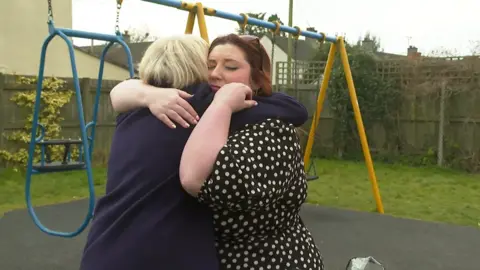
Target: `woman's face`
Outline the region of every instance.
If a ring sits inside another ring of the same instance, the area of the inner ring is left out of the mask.
[[[224,85],[233,82],[242,83],[254,89],[251,78],[251,68],[249,63],[247,62],[245,54],[239,47],[231,44],[224,44],[215,46],[208,57],[209,84],[215,92]]]

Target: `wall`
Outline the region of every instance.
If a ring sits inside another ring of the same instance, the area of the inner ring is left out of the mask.
[[[14,1],[1,1],[0,8],[0,72],[4,73],[13,74],[36,75],[38,71],[41,47],[48,34],[47,19],[47,1],[43,0],[16,0]],[[51,41],[47,51],[45,75],[49,76],[66,77],[71,77],[71,71],[70,60],[67,47],[65,43],[60,37],[56,37]],[[79,76],[89,78],[97,78],[98,74],[99,59],[82,52],[75,50],[75,54]],[[55,26],[65,28],[72,28],[72,5],[71,0],[53,0],[53,5]],[[115,79],[120,80],[129,77],[127,70],[118,66],[106,63],[104,73],[105,79]]]

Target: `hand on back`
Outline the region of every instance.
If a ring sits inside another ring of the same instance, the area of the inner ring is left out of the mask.
[[[175,128],[175,122],[185,127],[189,127],[189,124],[196,125],[199,119],[198,115],[194,109],[185,99],[191,97],[191,95],[184,91],[172,88],[163,88],[161,89],[155,89],[155,91],[148,91],[148,95],[147,99],[148,107],[152,114],[156,116],[160,120],[171,128]],[[229,83],[220,88],[215,95],[213,103],[227,105],[232,111],[232,113],[240,111],[244,109],[252,107],[258,104],[252,98],[253,94],[251,88],[244,84],[240,83]]]
[[[193,107],[184,99],[192,96],[184,91],[172,88],[165,88],[163,89],[156,89],[156,91],[151,91],[148,98],[149,100],[148,107],[153,115],[154,114],[157,118],[170,127],[175,128],[175,125],[172,120],[181,125],[188,128],[189,124],[196,124],[199,118]]]
[[[252,98],[253,94],[251,88],[244,84],[240,83],[229,83],[220,88],[216,93],[214,99],[213,103],[217,104],[221,104],[229,107],[232,111],[232,113],[240,111],[244,109],[250,108],[258,104]]]

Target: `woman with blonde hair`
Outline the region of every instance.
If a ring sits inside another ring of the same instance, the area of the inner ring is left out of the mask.
[[[148,108],[131,108],[120,113],[117,118],[117,124],[111,146],[105,196],[99,199],[81,262],[81,270],[179,269],[186,270],[221,270],[220,260],[215,247],[214,220],[213,210],[186,192],[179,175],[182,152],[194,126],[172,128],[159,121]],[[208,68],[207,63],[208,45],[198,37],[191,35],[186,35],[157,40],[147,49],[139,67],[140,81],[160,92],[169,93],[161,89],[178,89],[178,96],[201,116],[208,111],[209,106],[228,106],[234,101],[236,111],[244,110],[247,114],[239,114],[231,119],[230,132],[234,133],[249,124],[253,124],[264,119],[275,117],[288,122],[301,122],[306,120],[306,112],[301,105],[293,103],[285,105],[279,97],[279,102],[265,102],[252,100],[252,89],[241,81],[227,83],[214,92],[208,82]],[[148,98],[140,91],[131,90],[132,98],[141,100]],[[176,103],[170,103],[170,107],[181,106],[181,100]]]
[[[198,233],[203,227],[211,228],[210,211],[185,194],[178,180],[178,167],[182,151],[191,129],[172,129],[167,127],[153,116],[148,109],[138,109],[118,114],[116,129],[112,139],[105,195],[98,201],[81,263],[81,270],[158,269],[164,267],[175,269],[215,269],[217,263],[212,235]],[[151,44],[145,53],[139,65],[140,80],[153,86],[162,87],[176,87],[196,96],[187,102],[201,112],[206,106],[203,99],[210,91],[206,84],[206,58],[208,46],[202,39],[191,35],[185,35],[159,39]],[[192,254],[188,260],[182,259],[186,254]]]

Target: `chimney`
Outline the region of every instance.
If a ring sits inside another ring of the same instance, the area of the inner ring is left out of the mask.
[[[407,50],[407,57],[410,59],[414,59],[421,56],[421,53],[418,52],[418,48],[413,46],[409,46]]]
[[[128,43],[126,44],[130,43],[131,39],[131,37],[128,31],[129,30],[125,30],[123,36],[123,40],[124,38],[125,43]]]
[[[305,37],[305,40],[307,43],[308,44],[315,48],[316,48],[317,45],[318,47],[318,43],[316,39],[312,39],[312,38]],[[319,32],[314,28],[316,27],[308,27],[307,26],[306,31],[317,33]]]
[[[316,27],[308,27],[307,26],[306,31],[318,33],[318,31],[314,28]]]
[[[365,51],[370,52],[374,52],[375,50],[375,45],[374,40],[373,40],[369,38],[365,37],[363,41],[362,42],[362,46]]]
[[[0,64],[0,74],[6,74],[8,70],[8,67],[6,65],[2,64]]]

